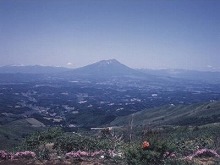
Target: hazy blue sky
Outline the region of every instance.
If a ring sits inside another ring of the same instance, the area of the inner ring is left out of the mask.
[[[133,68],[184,68],[191,69],[216,70],[220,71],[220,0],[0,0],[0,66],[4,65],[13,64],[36,65],[34,64],[46,65],[78,67],[101,60],[114,58],[127,65]]]

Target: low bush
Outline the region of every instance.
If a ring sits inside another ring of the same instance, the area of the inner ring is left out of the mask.
[[[99,139],[92,137],[83,136],[75,135],[65,135],[56,139],[56,140],[54,144],[54,148],[57,150],[64,152],[79,151],[77,150],[88,151],[93,151],[104,150],[108,150],[113,148],[113,144],[107,139]]]
[[[172,156],[176,156],[172,153],[173,151],[173,150],[166,141],[159,141],[152,140],[149,144],[149,148],[145,149],[142,148],[140,144],[137,143],[129,146],[125,151],[125,155],[127,164],[130,165],[148,165],[146,164],[154,165],[163,164],[164,160],[172,154]]]

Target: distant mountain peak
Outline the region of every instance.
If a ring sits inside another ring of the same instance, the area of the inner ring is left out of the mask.
[[[108,60],[104,60],[94,63],[97,64],[103,65],[116,64],[122,64],[120,62],[115,59],[110,59]]]
[[[118,63],[120,62],[115,59],[109,59],[107,60],[102,60],[103,62],[108,63]]]
[[[131,76],[136,76],[144,73],[140,73],[140,72],[133,69],[121,63],[115,59],[108,59],[110,60],[105,60],[99,61],[95,63],[79,68],[71,72],[74,73],[78,75],[84,75],[89,76],[87,75],[94,77],[109,77],[107,78],[114,77]]]

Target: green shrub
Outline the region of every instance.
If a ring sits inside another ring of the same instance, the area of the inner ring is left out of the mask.
[[[180,159],[168,159],[163,163],[166,165],[196,165],[195,162],[191,162],[186,160]]]
[[[36,132],[26,138],[23,142],[19,148],[22,150],[34,150],[38,149],[38,147],[42,144],[50,143],[54,141],[54,140],[59,137],[63,134],[63,130],[62,132],[61,128],[48,128],[50,129],[40,132]]]
[[[159,141],[154,140],[150,141],[150,146],[148,149],[144,150],[140,147],[142,146],[138,144],[137,143],[132,145],[125,150],[125,155],[127,164],[130,165],[148,165],[146,164],[154,165],[163,164],[165,157],[166,156],[164,156],[166,152],[172,152],[172,148],[170,148],[169,144],[165,141]]]
[[[58,138],[57,138],[54,144],[54,148],[63,152],[77,151],[79,150],[88,151],[105,150],[111,149],[113,148],[113,144],[107,139],[99,139],[92,137],[83,136],[75,135],[64,135]]]
[[[35,151],[37,155],[38,158],[42,160],[50,160],[50,154],[49,156],[50,153],[48,149],[47,148],[43,148],[43,149]]]

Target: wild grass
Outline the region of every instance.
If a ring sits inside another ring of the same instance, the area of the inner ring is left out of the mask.
[[[198,126],[180,126],[176,127],[170,126],[164,126],[152,128],[147,126],[143,127],[133,127],[131,131],[129,126],[111,130],[104,130],[95,133],[93,132],[65,133],[59,128],[48,129],[47,131],[39,132],[33,134],[24,140],[24,141],[20,147],[21,150],[29,150],[34,151],[39,159],[44,160],[50,160],[54,158],[52,155],[56,154],[56,157],[61,157],[65,160],[65,154],[71,151],[73,156],[75,153],[84,152],[87,157],[82,160],[92,159],[92,153],[99,152],[103,154],[105,159],[118,164],[141,165],[151,164],[149,165],[163,164],[167,165],[178,164],[182,165],[189,164],[200,164],[205,161],[209,162],[220,163],[219,158],[209,154],[197,155],[191,159],[188,158],[200,150],[212,150],[218,154],[220,154],[220,124],[208,124],[210,125]],[[143,141],[149,141],[149,147],[143,150],[142,145]],[[52,144],[52,148],[48,148],[48,144]]]

